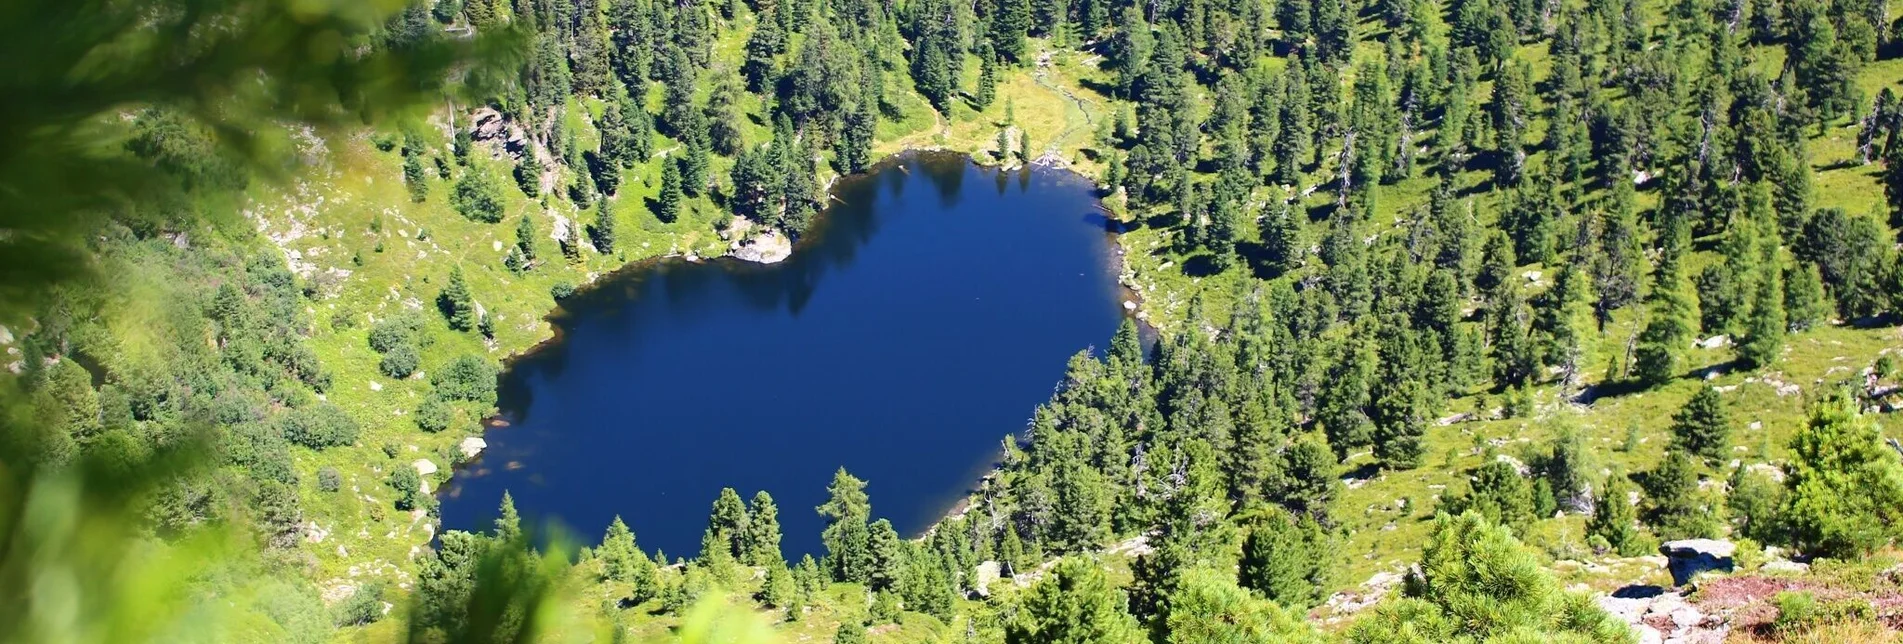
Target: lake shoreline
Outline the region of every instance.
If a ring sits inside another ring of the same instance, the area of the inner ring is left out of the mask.
[[[1102,270],[1107,270],[1115,289],[1112,295],[1120,316],[1134,318],[1148,326],[1140,312],[1141,295],[1129,285],[1125,248],[1118,240],[1124,224],[1103,200],[1102,191],[1093,178],[1063,163],[1041,158],[1031,164],[1003,165],[988,155],[941,149],[906,149],[886,155],[862,173],[834,176],[825,186],[827,204],[808,235],[789,242],[788,256],[797,256],[825,238],[832,209],[844,204],[841,194],[850,194],[848,187],[894,169],[913,174],[906,166],[919,159],[955,160],[987,173],[1063,171],[1055,176],[1066,182],[1085,181],[1073,187],[1086,190],[1093,213],[1093,226],[1100,226],[1104,249]],[[663,270],[667,267],[712,264],[727,270],[772,270],[777,261],[762,262],[735,251],[746,246],[737,233],[726,254],[705,257],[674,252],[635,259],[611,270],[589,275],[586,282],[572,295],[558,302],[543,318],[547,337],[501,359],[504,373],[518,369],[526,362],[568,341],[567,320],[581,304],[607,295],[603,291],[626,283],[630,274]],[[975,476],[947,505],[934,511],[927,506],[913,506],[918,514],[932,517],[918,532],[927,533],[949,516],[969,504],[971,498],[997,470],[996,453],[973,469]],[[486,476],[485,453],[476,451],[453,463],[448,478],[437,490],[439,501],[454,498],[471,476]],[[507,428],[519,420],[500,405],[482,421],[482,431],[470,435],[490,439],[486,432]],[[1021,435],[1023,427],[1012,428],[1009,435]],[[440,515],[435,518],[439,526],[447,524]]]

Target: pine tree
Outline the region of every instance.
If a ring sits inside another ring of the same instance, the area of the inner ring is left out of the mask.
[[[1745,331],[1738,347],[1739,358],[1750,368],[1764,368],[1772,364],[1780,356],[1788,326],[1785,310],[1785,294],[1780,276],[1774,267],[1767,266],[1761,272],[1757,285]]]
[[[424,171],[419,155],[407,153],[404,157],[403,167],[404,181],[413,203],[422,203],[427,199],[428,187]]]
[[[976,110],[982,112],[995,100],[998,80],[997,75],[995,55],[988,45],[982,45],[979,50],[979,54],[981,63],[977,89],[972,98],[972,107]]]
[[[1136,620],[1124,610],[1121,594],[1105,577],[1100,567],[1092,560],[1081,557],[1068,557],[1058,562],[1053,570],[1026,592],[1017,615],[1005,624],[1004,641],[1008,644],[1085,643],[1126,643],[1139,641],[1141,637]]]
[[[756,493],[747,509],[747,520],[742,543],[742,562],[748,565],[784,568],[785,564],[780,545],[782,534],[777,518],[777,507],[769,494],[763,490]]]
[[[1717,536],[1721,526],[1715,505],[1710,503],[1700,487],[1697,466],[1690,455],[1683,451],[1672,450],[1661,465],[1645,475],[1646,506],[1644,515],[1647,523],[1664,539],[1709,538]]]
[[[515,231],[516,237],[516,247],[523,258],[531,263],[537,258],[535,231],[530,214],[524,214],[519,220]]]
[[[1588,595],[1566,591],[1533,553],[1512,536],[1514,532],[1473,513],[1437,515],[1415,572],[1408,575],[1404,600],[1358,621],[1348,631],[1346,641],[1358,644],[1394,641],[1445,642],[1456,641],[1505,641],[1523,637],[1527,641],[1588,642],[1618,642],[1633,639],[1629,625],[1596,606]]]
[[[860,100],[847,112],[837,155],[844,172],[856,173],[865,171],[871,165],[871,147],[876,134],[878,115],[875,96],[869,90],[862,93]]]
[[[671,159],[663,162],[663,170],[661,178],[661,186],[655,210],[656,218],[663,223],[672,223],[678,220],[684,198],[681,162]]]
[[[499,514],[494,523],[496,540],[503,543],[513,543],[522,536],[520,517],[514,503],[512,496],[505,490],[499,509]]]
[[[818,513],[827,519],[827,525],[822,534],[822,542],[827,551],[825,566],[834,580],[856,583],[868,583],[871,578],[873,561],[868,542],[870,537],[867,523],[870,513],[869,500],[864,490],[865,483],[839,468],[828,488],[829,500],[817,508]]]
[[[513,171],[514,178],[518,186],[525,195],[531,198],[539,197],[541,179],[544,169],[532,143],[524,148],[520,159]]]
[[[1790,331],[1806,331],[1825,319],[1829,308],[1818,268],[1813,264],[1802,262],[1786,270],[1784,304]]]
[[[1318,526],[1308,519],[1299,521],[1282,510],[1271,508],[1252,527],[1244,542],[1238,575],[1240,585],[1255,591],[1278,605],[1299,610],[1312,606],[1319,598],[1326,569],[1320,556],[1327,546]]]
[[[1531,483],[1520,473],[1515,464],[1495,458],[1487,461],[1474,470],[1467,494],[1452,500],[1449,512],[1475,513],[1487,519],[1522,531],[1537,518],[1534,512],[1534,497]]]
[[[1674,415],[1672,429],[1674,447],[1712,461],[1720,460],[1728,456],[1733,423],[1721,397],[1715,388],[1703,387]]]
[[[732,488],[723,488],[711,508],[707,532],[715,535],[726,544],[729,555],[736,558],[744,557],[746,550],[746,536],[750,530],[748,512],[745,504]]]
[[[870,525],[867,546],[870,557],[869,576],[869,588],[875,592],[898,589],[902,584],[907,561],[905,545],[889,521],[885,519],[879,519]]]
[[[1787,491],[1780,514],[1788,524],[1791,538],[1803,553],[1826,557],[1858,557],[1888,542],[1903,519],[1903,466],[1896,453],[1882,445],[1882,433],[1874,420],[1858,411],[1854,400],[1841,393],[1812,407],[1807,425],[1791,440],[1792,457],[1785,482]]]
[[[1634,357],[1635,376],[1640,383],[1648,387],[1661,385],[1678,376],[1684,353],[1692,340],[1694,328],[1692,306],[1684,291],[1683,280],[1679,273],[1681,264],[1669,244],[1661,259],[1657,275],[1657,282],[1649,298],[1649,318],[1639,337]]]
[[[457,331],[467,331],[475,328],[477,315],[474,303],[460,266],[452,268],[448,284],[439,295],[438,306],[445,316],[451,328]]]
[[[451,205],[462,215],[470,220],[485,223],[495,223],[502,220],[504,208],[501,193],[487,173],[477,168],[471,168],[458,180],[451,194]]]
[[[616,222],[616,217],[609,202],[605,200],[598,205],[596,218],[589,231],[591,240],[598,252],[605,254],[615,254],[617,241]]]
[[[1272,642],[1296,644],[1319,644],[1326,639],[1302,618],[1301,614],[1260,598],[1239,587],[1229,573],[1200,566],[1182,574],[1179,586],[1172,595],[1168,618],[1159,626],[1169,634],[1167,642],[1173,644],[1228,642]]]
[[[866,625],[856,620],[846,620],[841,622],[833,638],[833,644],[863,644],[867,642]]]
[[[1638,491],[1625,475],[1615,473],[1608,479],[1604,491],[1594,503],[1594,513],[1587,526],[1587,534],[1603,540],[1612,551],[1622,556],[1639,556],[1645,554],[1643,541],[1640,537],[1636,507],[1629,499]]]
[[[1300,262],[1301,246],[1298,226],[1287,202],[1271,197],[1266,211],[1259,219],[1259,236],[1263,249],[1263,267],[1271,277],[1279,276],[1293,269]]]
[[[659,592],[659,580],[655,562],[649,559],[639,548],[633,534],[619,516],[615,516],[601,544],[594,552],[601,563],[602,579],[630,584],[631,588],[630,600],[636,603],[642,603],[657,596]]]

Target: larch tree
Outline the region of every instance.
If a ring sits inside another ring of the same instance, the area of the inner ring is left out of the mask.
[[[869,546],[870,532],[868,526],[870,511],[869,499],[865,491],[865,482],[852,476],[842,467],[836,473],[828,488],[829,500],[817,508],[817,512],[828,521],[821,537],[827,552],[823,566],[835,581],[866,583],[871,579],[873,561]]]

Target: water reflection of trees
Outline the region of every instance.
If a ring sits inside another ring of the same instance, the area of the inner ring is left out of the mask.
[[[964,156],[946,153],[912,153],[886,162],[867,175],[843,179],[833,188],[830,204],[787,260],[775,265],[760,265],[729,259],[691,263],[677,258],[650,262],[614,276],[562,303],[562,310],[551,317],[559,339],[517,361],[501,384],[503,414],[513,422],[522,422],[533,405],[533,378],[559,379],[568,366],[568,336],[590,332],[582,326],[613,330],[639,322],[641,307],[653,305],[649,298],[660,298],[674,318],[691,325],[698,316],[713,315],[730,303],[708,294],[731,292],[752,312],[767,313],[783,309],[797,318],[811,301],[828,273],[850,267],[887,221],[904,211],[902,198],[907,187],[921,181],[930,183],[943,209],[956,208],[967,176],[981,171]],[[1008,173],[997,173],[1001,189]],[[635,349],[629,346],[618,349],[626,353]]]

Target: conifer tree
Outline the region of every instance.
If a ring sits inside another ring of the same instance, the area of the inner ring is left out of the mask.
[[[451,194],[451,206],[465,217],[471,220],[484,223],[495,223],[502,220],[504,208],[500,191],[486,172],[476,168],[471,168],[458,180]]]
[[[427,180],[418,154],[405,154],[403,164],[404,181],[413,203],[421,203],[426,200],[428,192]]]
[[[1790,331],[1806,331],[1826,318],[1829,309],[1820,274],[1816,266],[1806,262],[1801,262],[1785,271],[1785,283],[1784,304]]]
[[[1059,561],[1055,568],[1026,592],[1017,615],[1005,624],[1004,640],[1008,644],[1038,644],[1062,642],[1113,644],[1139,641],[1142,637],[1136,621],[1124,609],[1121,594],[1105,577],[1100,567],[1090,559],[1073,556]]]
[[[1733,423],[1721,397],[1715,388],[1703,387],[1674,415],[1672,429],[1674,447],[1711,461],[1719,461],[1728,455]]]
[[[671,159],[663,162],[660,190],[655,211],[656,218],[663,223],[672,223],[678,220],[684,198],[683,182],[681,168],[682,162]]]
[[[1352,644],[1400,641],[1438,642],[1449,641],[1503,641],[1521,637],[1529,641],[1621,642],[1633,639],[1629,626],[1597,606],[1589,596],[1564,590],[1533,553],[1512,536],[1513,532],[1472,512],[1460,515],[1438,514],[1415,573],[1410,573],[1402,600],[1378,609],[1351,626],[1345,639]]]
[[[1896,453],[1882,444],[1881,431],[1872,419],[1858,411],[1850,396],[1839,394],[1812,407],[1808,422],[1791,441],[1792,457],[1785,483],[1787,491],[1781,513],[1798,548],[1809,554],[1830,557],[1862,556],[1892,540],[1903,521],[1903,466]]]
[[[532,263],[537,257],[535,231],[531,216],[526,213],[518,219],[518,224],[515,230],[516,240],[516,248],[522,257]]]
[[[718,536],[727,546],[729,555],[737,558],[743,557],[746,551],[746,541],[750,528],[747,507],[733,488],[722,488],[710,512],[707,532]]]
[[[870,513],[869,500],[864,490],[865,483],[839,468],[828,488],[829,500],[817,508],[818,513],[827,519],[827,525],[822,534],[822,542],[827,551],[824,567],[835,581],[867,583],[871,580],[873,561],[869,546],[870,532],[867,523]]]
[[[785,564],[780,545],[782,534],[777,518],[777,507],[772,498],[765,490],[756,493],[747,508],[746,528],[743,533],[741,559],[746,565],[784,568]]]
[[[522,536],[520,517],[511,494],[505,490],[499,508],[499,513],[494,522],[495,529],[494,533],[497,541],[507,543],[514,542]]]
[[[983,112],[996,99],[997,83],[997,62],[995,58],[995,54],[988,45],[982,45],[979,50],[980,62],[981,63],[977,89],[972,98],[972,107],[976,110]]]
[[[615,254],[617,240],[616,217],[609,202],[604,200],[598,204],[595,220],[589,229],[591,240],[597,251],[603,254]]]
[[[1712,504],[1700,488],[1697,467],[1690,454],[1676,449],[1669,452],[1664,462],[1658,467],[1645,475],[1646,506],[1644,515],[1647,522],[1663,539],[1710,538],[1718,536],[1721,524],[1716,505]]]
[[[532,143],[523,149],[521,158],[513,170],[513,176],[518,186],[525,195],[531,198],[539,197],[541,179],[544,169]]]
[[[1531,482],[1512,463],[1496,458],[1489,460],[1473,471],[1472,479],[1466,495],[1453,499],[1449,508],[1450,512],[1474,513],[1488,520],[1522,531],[1537,518],[1534,513],[1534,496]]]
[[[898,589],[902,584],[907,563],[906,547],[889,521],[885,519],[880,519],[870,524],[867,545],[869,556],[869,588],[875,592]]]
[[[1321,591],[1326,568],[1319,554],[1325,551],[1327,544],[1318,526],[1309,519],[1298,520],[1282,510],[1271,508],[1255,523],[1244,541],[1239,569],[1239,583],[1281,606],[1299,610],[1314,605]]]
[[[1764,368],[1774,363],[1781,353],[1789,322],[1785,312],[1785,294],[1781,277],[1774,267],[1766,267],[1759,277],[1744,334],[1738,346],[1738,356],[1749,368]]]
[[[1639,530],[1636,507],[1629,499],[1637,492],[1637,488],[1623,475],[1616,473],[1609,477],[1603,492],[1594,503],[1594,513],[1587,526],[1587,534],[1603,540],[1612,551],[1622,556],[1639,556],[1645,554]]]
[[[475,328],[477,315],[474,303],[460,266],[452,267],[448,284],[438,296],[438,306],[445,316],[451,329],[459,331],[467,331]]]
[[[1680,274],[1680,260],[1675,258],[1673,249],[1668,245],[1657,273],[1657,282],[1649,297],[1648,320],[1638,339],[1634,355],[1634,374],[1638,381],[1647,386],[1658,386],[1678,377],[1683,355],[1692,340],[1694,331],[1692,306],[1684,291],[1683,280]]]

